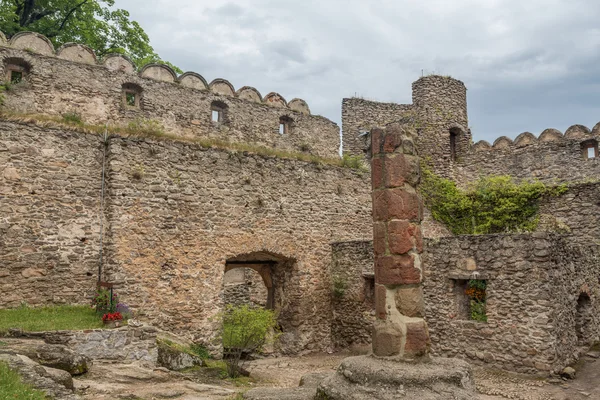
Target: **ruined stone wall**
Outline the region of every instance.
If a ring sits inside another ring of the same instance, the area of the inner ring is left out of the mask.
[[[507,174],[518,178],[535,179],[548,183],[579,181],[584,181],[588,179],[596,179],[600,174],[600,157],[588,158],[584,155],[582,144],[600,140],[600,124],[592,130],[580,125],[574,125],[563,134],[555,129],[547,129],[537,138],[532,134],[527,132],[520,135],[513,141],[506,137],[502,137],[496,140],[493,146],[484,141],[477,142],[469,152],[459,159],[459,163],[455,167],[455,180],[463,183],[473,180],[480,176]]]
[[[282,352],[322,351],[330,346],[331,294],[329,268],[331,257],[331,242],[371,237],[369,178],[361,171],[287,159],[209,149],[185,142],[113,137],[107,141],[104,264],[103,280],[114,282],[121,299],[139,315],[166,329],[208,342],[213,337],[217,322],[209,319],[221,311],[223,304],[223,279],[227,259],[259,251],[282,259],[272,271],[275,301],[283,330]],[[78,133],[4,121],[0,123],[0,186],[2,278],[0,282],[4,295],[1,307],[14,307],[23,301],[37,305],[57,303],[88,303],[95,287],[99,262],[99,224],[103,138],[99,135]]]
[[[591,183],[569,185],[568,190],[565,194],[557,197],[550,197],[543,200],[540,206],[540,229],[545,229],[549,231],[566,231],[571,233],[573,240],[583,245],[592,244],[600,245],[600,183]]]
[[[368,176],[350,169],[255,155],[205,149],[190,143],[114,138],[110,141],[109,206],[112,239],[108,249],[111,271],[108,280],[116,283],[122,299],[164,329],[185,334],[195,340],[210,341],[215,324],[208,319],[221,311],[223,276],[227,260],[240,255],[263,252],[289,261],[274,267],[273,280],[283,333],[284,351],[296,352],[326,349],[330,344],[330,279],[328,271],[331,254],[330,242],[371,236]]]
[[[521,372],[559,371],[573,360],[568,356],[569,346],[561,337],[574,335],[574,326],[565,321],[566,316],[574,313],[574,299],[580,293],[573,290],[574,286],[580,287],[585,282],[593,293],[598,293],[599,289],[597,276],[600,272],[600,264],[592,259],[578,258],[579,251],[568,245],[572,238],[542,233],[523,235],[497,235],[463,236],[444,238],[436,242],[429,241],[424,262],[427,268],[426,297],[428,320],[435,352],[440,355],[466,357],[473,361]],[[461,318],[458,306],[460,293],[455,281],[475,278],[487,281],[487,323]]]
[[[79,45],[63,47],[57,52],[37,34],[20,34],[13,37],[8,46],[0,43],[0,75],[2,81],[10,80],[11,69],[18,68],[23,70],[23,82],[13,85],[5,94],[4,108],[12,112],[46,114],[58,116],[73,113],[78,114],[85,123],[126,126],[133,121],[135,126],[148,126],[148,121],[155,121],[154,126],[164,127],[165,132],[182,137],[249,143],[289,151],[300,151],[324,157],[339,157],[339,126],[324,117],[311,115],[308,105],[301,98],[288,102],[279,94],[271,93],[263,97],[255,88],[243,87],[236,91],[230,83],[222,79],[216,79],[209,84],[198,74],[186,73],[178,77],[170,68],[162,65],[148,65],[137,73],[133,64],[122,56],[107,56],[99,66],[91,50]],[[223,109],[222,122],[212,122],[211,109],[215,101]],[[127,90],[137,93],[136,106],[128,105],[124,99]],[[282,116],[289,122],[285,134],[278,133]]]
[[[224,277],[224,289],[223,296],[225,305],[232,305],[236,306],[247,305],[253,307],[267,307],[268,291],[262,278],[257,272],[250,268],[238,268],[227,272]],[[228,277],[234,274],[236,275],[234,279]]]
[[[375,127],[382,127],[397,121],[413,108],[411,105],[388,103],[384,103],[357,98],[344,98],[342,101],[342,111],[343,153],[357,155],[364,155],[365,150],[370,146],[368,135],[360,135],[361,133],[368,132]]]
[[[554,332],[556,336],[556,345],[554,349],[557,359],[563,362],[559,365],[566,365],[577,361],[581,353],[586,353],[591,345],[600,343],[600,245],[573,245],[570,237],[564,237],[552,247],[552,255],[558,267],[551,275],[551,281],[553,297],[552,305],[554,310]],[[585,297],[587,299],[583,305],[580,300]]]
[[[100,203],[103,144],[98,136],[6,122],[0,122],[0,290],[3,294],[0,307],[16,307],[22,302],[35,306],[54,303],[89,304],[95,285],[99,263]]]
[[[544,373],[548,371],[558,371],[576,359],[581,350],[588,349],[578,345],[576,326],[578,297],[583,293],[589,294],[591,307],[587,314],[589,322],[582,330],[586,343],[597,342],[600,334],[599,306],[600,286],[598,282],[600,263],[598,246],[579,246],[572,235],[564,236],[540,232],[535,234],[459,236],[427,240],[423,261],[425,268],[424,290],[427,322],[431,336],[433,352],[437,355],[466,358],[476,363],[484,363],[499,368],[527,373]],[[336,254],[341,270],[348,268],[348,287],[361,287],[363,272],[373,268],[371,242],[351,242],[336,244]],[[471,321],[461,311],[461,290],[457,290],[456,281],[466,281],[473,278],[487,280],[487,322]],[[348,311],[343,320],[334,318],[332,330],[335,339],[341,343],[349,342],[341,327],[347,325],[364,327],[360,334],[368,338],[370,318],[360,311],[369,306],[356,297],[347,310],[354,308],[359,312]]]
[[[374,294],[373,247],[372,241],[359,241],[357,242],[349,242],[333,243],[332,250],[331,284],[333,288],[337,280],[341,293],[332,296],[333,317],[331,322],[332,328],[332,337],[333,345],[337,348],[347,348],[356,344],[371,344],[371,334],[375,317]]]

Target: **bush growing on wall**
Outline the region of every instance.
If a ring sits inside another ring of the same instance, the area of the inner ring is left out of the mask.
[[[515,181],[511,176],[493,176],[483,177],[472,183],[464,190],[458,188],[455,182],[435,175],[426,165],[422,167],[422,182],[420,189],[427,207],[431,210],[433,218],[445,224],[455,234],[484,234],[510,232],[529,232],[535,230],[539,221],[538,214],[540,197],[550,195],[555,196],[564,193],[567,189],[565,185],[550,187],[540,182]]]

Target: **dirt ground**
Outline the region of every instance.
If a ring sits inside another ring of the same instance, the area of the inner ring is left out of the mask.
[[[86,400],[121,399],[143,399],[147,400],[168,398],[186,400],[232,399],[236,394],[255,387],[296,387],[304,374],[315,372],[334,372],[341,360],[350,355],[347,353],[317,354],[299,357],[266,358],[249,362],[245,366],[250,372],[253,379],[249,382],[240,383],[221,379],[216,371],[205,368],[179,373],[140,364],[116,364],[96,362],[89,373],[75,381],[78,393]],[[482,400],[516,399],[521,400],[574,400],[587,399],[600,400],[600,362],[596,352],[584,359],[578,368],[576,379],[568,381],[561,379],[548,380],[475,367],[476,384]]]

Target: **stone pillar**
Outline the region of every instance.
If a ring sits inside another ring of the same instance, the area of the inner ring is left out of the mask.
[[[430,342],[427,327],[424,317],[424,305],[422,285],[423,275],[421,260],[423,245],[420,224],[422,217],[422,201],[416,191],[420,178],[419,160],[415,146],[416,135],[412,129],[404,125],[392,125],[386,129],[373,129],[371,133],[372,147],[372,194],[374,229],[376,320],[373,331],[373,352],[375,356],[398,356],[404,359],[412,359],[429,354]]]

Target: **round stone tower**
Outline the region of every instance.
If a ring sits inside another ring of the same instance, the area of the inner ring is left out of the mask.
[[[471,142],[471,135],[468,125],[466,91],[466,87],[463,82],[450,77],[435,75],[420,78],[412,84],[413,105],[416,112],[417,125],[419,129],[418,146],[420,155],[432,164],[436,173],[450,177],[455,164],[460,162],[462,157],[469,149]]]

